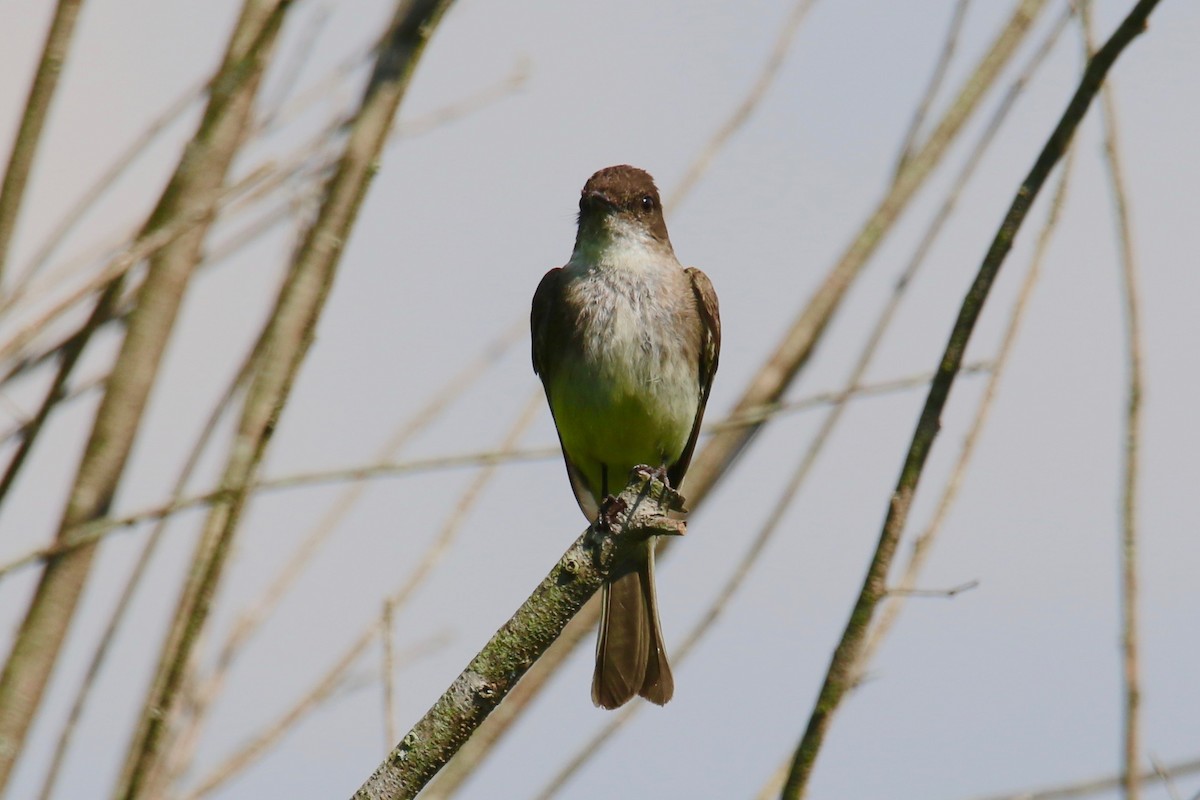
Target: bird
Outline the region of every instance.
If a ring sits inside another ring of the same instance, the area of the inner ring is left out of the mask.
[[[553,417],[575,499],[589,522],[594,522],[606,498],[623,489],[633,467],[649,465],[678,489],[691,462],[719,359],[721,331],[717,294],[705,272],[679,263],[668,235],[660,194],[649,172],[620,164],[595,171],[581,190],[575,243],[568,263],[545,273],[535,293],[531,313],[532,360]],[[602,609],[592,685],[593,704],[613,710],[639,695],[660,706],[673,698],[674,680],[663,642],[654,577],[654,541],[651,537],[628,562],[618,566],[602,588]]]

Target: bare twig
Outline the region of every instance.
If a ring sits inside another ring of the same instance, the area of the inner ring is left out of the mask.
[[[248,494],[276,421],[288,399],[295,378],[308,351],[345,243],[351,232],[379,156],[420,55],[450,0],[414,0],[400,3],[391,22],[337,168],[329,182],[317,217],[298,247],[263,339],[271,357],[262,360],[247,392],[234,443],[220,483],[229,493],[224,501],[212,507],[204,526],[188,580],[185,586],[119,780],[117,795],[124,798],[138,797],[153,784],[162,762],[162,746],[166,732],[164,720],[177,700],[196,640],[206,621]]]
[[[6,298],[5,307],[10,306],[24,295],[31,281],[45,266],[58,248],[83,217],[99,200],[116,181],[148,148],[161,132],[182,116],[184,112],[200,99],[209,85],[206,79],[185,89],[106,169],[103,173],[63,215],[58,224],[45,238],[22,271],[13,289]]]
[[[979,584],[979,580],[971,580],[947,589],[922,589],[903,587],[886,589],[885,594],[890,597],[899,596],[925,598],[952,598],[967,591],[977,588]]]
[[[122,280],[116,279],[100,294],[91,313],[77,335],[70,338],[60,352],[58,369],[38,410],[33,417],[20,426],[20,442],[11,457],[0,482],[0,504],[4,500],[26,460],[51,413],[66,396],[66,386],[91,336],[97,328],[112,315],[112,310],[119,300],[123,284]]]
[[[356,688],[348,669],[364,650],[357,650],[349,662],[342,661],[298,703],[279,716],[241,746],[229,757],[221,762],[199,781],[196,787],[184,793],[183,800],[198,800],[219,789],[254,763],[268,752],[306,716],[337,696],[339,690]],[[397,653],[397,664],[407,665],[445,645],[447,637],[438,635]]]
[[[990,795],[975,800],[1072,800],[1122,789],[1125,783],[1125,777],[1123,773],[1115,775],[1107,775],[1073,783],[1039,789]],[[1200,773],[1200,757],[1167,765],[1164,772],[1177,777]],[[1153,767],[1139,772],[1138,778],[1140,783],[1150,785],[1163,780],[1159,769]]]
[[[196,683],[195,696],[188,700],[192,710],[172,755],[171,762],[186,763],[191,759],[191,746],[199,742],[199,732],[207,718],[207,712],[223,688],[226,678],[246,644],[270,616],[325,541],[337,528],[361,498],[366,490],[365,482],[357,481],[347,486],[317,523],[294,550],[291,557],[264,591],[241,612],[218,651],[212,672]],[[524,332],[522,324],[520,329],[510,329],[493,341],[481,354],[463,367],[412,416],[397,428],[376,454],[381,459],[393,457],[418,433],[434,421],[452,400],[468,388],[483,372],[484,368],[498,360]],[[390,609],[396,602],[390,599],[387,604]]]
[[[756,408],[777,401],[804,364],[848,289],[914,194],[923,184],[1014,53],[1047,0],[1022,0],[930,135],[887,191],[850,244],[737,403],[734,409]],[[690,499],[706,495],[762,427],[757,426],[714,436],[693,462],[684,485]]]
[[[956,49],[970,0],[957,0],[943,46],[929,82],[902,141],[895,171],[896,176],[904,169],[915,148],[918,136],[934,100],[939,92]]]
[[[42,138],[42,129],[64,65],[82,0],[59,0],[43,48],[39,65],[32,84],[0,189],[0,281],[2,281],[29,174]]]
[[[94,423],[56,538],[62,539],[70,529],[105,515],[118,485],[154,379],[207,226],[197,225],[157,252],[151,262]],[[145,227],[148,239],[181,217],[209,219],[229,164],[241,141],[265,58],[279,21],[272,26],[249,5],[232,37],[199,129],[185,150],[177,168]],[[91,567],[95,546],[85,546],[53,559],[45,569],[0,678],[0,789],[5,785],[23,745],[26,732],[41,699]]]
[[[276,491],[347,482],[356,483],[367,479],[390,478],[442,470],[492,466],[500,464],[548,460],[561,457],[561,449],[556,445],[511,450],[499,449],[318,471],[257,480],[250,487],[255,492]],[[223,500],[229,491],[219,488],[200,494],[179,498],[158,506],[134,512],[119,518],[101,518],[68,532],[63,541],[33,550],[0,565],[0,578],[20,569],[84,545],[93,543],[113,533]],[[774,417],[835,405],[849,399],[875,396],[927,386],[935,373],[931,372],[862,385],[849,392],[843,390],[824,392],[761,409],[750,409],[704,427],[705,434],[760,424]],[[340,501],[318,528],[326,533],[349,508],[342,505],[353,501],[353,496]],[[959,375],[986,374],[992,370],[989,361],[964,365]],[[450,396],[450,385],[425,407],[434,411],[437,398]],[[319,534],[315,529],[302,549],[307,553],[309,540]],[[276,591],[268,591],[263,597],[276,597]],[[424,416],[418,415],[409,425],[415,424]],[[284,589],[289,581],[280,583]]]
[[[345,494],[310,535],[262,598],[242,616],[222,648],[212,673],[199,683],[191,727],[185,738],[193,742],[199,739],[195,731],[203,725],[207,712],[222,689],[229,672],[245,644],[298,576],[318,545],[357,500],[363,487],[360,483]],[[494,473],[493,466],[480,472],[467,488],[437,535],[416,564],[402,586],[387,597],[384,605],[393,616],[420,587],[453,542],[468,514]],[[345,672],[369,645],[386,621],[374,619],[340,660],[337,667],[318,681],[318,685],[301,697],[294,707],[302,707],[321,685],[332,685],[343,678],[337,671]],[[532,422],[540,403],[540,397],[534,397],[515,421],[500,445],[500,452],[511,451]],[[431,405],[429,414],[420,414],[404,427],[412,433],[436,414]],[[389,749],[396,742],[393,738],[388,744]]]
[[[707,170],[716,154],[725,146],[730,139],[749,119],[776,78],[801,24],[816,0],[799,0],[782,25],[771,52],[754,84],[735,109],[713,135],[702,150],[691,163],[688,169],[665,203],[665,209],[668,214],[674,211],[694,187]]]
[[[117,632],[128,610],[162,538],[168,521],[164,516],[151,532],[111,614],[90,661],[56,745],[39,797],[43,800],[50,800],[79,720]],[[172,490],[173,497],[178,500],[198,465],[201,457],[238,390],[250,373],[260,345],[261,341],[251,350],[237,374],[211,412],[184,463]]]
[[[418,136],[468,116],[509,95],[522,88],[528,81],[531,66],[526,59],[522,58],[517,60],[509,74],[461,99],[438,108],[424,115],[408,120],[399,120],[391,138]]]
[[[226,670],[234,661],[237,653],[262,622],[267,619],[326,539],[338,527],[365,492],[366,485],[356,481],[342,493],[296,549],[290,559],[260,598],[250,604],[234,624],[217,658],[217,672]],[[476,358],[464,366],[414,415],[400,426],[376,454],[380,460],[394,457],[416,434],[425,429],[446,409],[450,402],[475,382],[485,367],[499,359],[525,331],[512,329],[505,332]],[[512,452],[512,447],[503,444],[496,453]],[[255,490],[265,486],[260,482]],[[502,463],[497,459],[490,464]]]
[[[383,732],[385,737],[384,748],[385,752],[389,751],[398,737],[396,726],[395,659],[395,645],[393,605],[388,598],[384,600],[381,617],[382,671],[383,704],[382,710],[384,718]]]
[[[1105,138],[1104,152],[1116,219],[1122,296],[1124,302],[1127,366],[1126,414],[1123,436],[1121,506],[1121,644],[1123,664],[1123,754],[1125,778],[1123,789],[1125,800],[1139,800],[1140,727],[1141,688],[1139,675],[1137,506],[1142,394],[1144,384],[1143,345],[1139,280],[1126,183],[1123,170],[1115,102],[1111,83],[1101,89],[1101,116]],[[1085,47],[1089,55],[1094,49],[1090,0],[1080,5]]]
[[[1174,781],[1170,768],[1165,765],[1156,757],[1150,756],[1149,760],[1155,773],[1163,784],[1168,794],[1169,800],[1183,800]]]
[[[995,278],[1030,207],[1050,173],[1067,148],[1075,130],[1117,56],[1145,27],[1146,19],[1159,0],[1140,0],[1103,48],[1091,60],[1077,90],[1034,165],[1020,187],[962,305],[918,424],[895,490],[891,498],[880,539],[849,622],[836,649],[819,696],[797,750],[781,798],[795,800],[802,797],[834,712],[852,683],[854,666],[858,661],[875,610],[886,590],[886,577],[927,458],[940,426],[940,417],[973,330]]]
[[[235,196],[265,176],[267,171],[259,170],[203,204],[192,203],[173,212],[171,216],[163,218],[162,203],[151,215],[151,219],[134,239],[109,259],[104,267],[78,287],[59,299],[30,322],[11,335],[0,347],[0,361],[15,358],[20,351],[59,318],[95,293],[107,290],[112,282],[125,275],[144,259],[162,259],[165,252],[173,248],[177,250],[196,238],[203,239],[222,200]],[[110,320],[104,320],[90,327],[86,325],[40,355],[23,359],[10,367],[0,384],[26,371],[30,366],[51,357],[72,339],[78,337],[85,338]],[[176,192],[171,183],[167,191]],[[171,199],[172,204],[181,202]]]
[[[944,486],[932,518],[915,541],[897,587],[902,590],[915,586],[940,531],[954,503],[997,394],[1001,378],[1015,344],[1019,328],[1041,271],[1041,265],[1056,229],[1067,194],[1073,164],[1074,148],[1068,154],[1047,217],[1040,232],[1030,264],[1012,311],[996,357],[996,367],[990,375],[976,409],[975,415],[964,438],[956,461]],[[878,621],[871,629],[856,669],[855,684],[859,682],[899,615],[904,600],[893,591],[881,611]]]
[[[316,49],[315,44],[326,28],[331,12],[330,5],[322,5],[313,11],[286,60],[282,60],[279,85],[273,87],[269,96],[265,96],[260,105],[262,110],[256,127],[261,130],[270,128],[297,84],[306,66]]]
[[[102,388],[107,380],[107,373],[100,373],[83,380],[63,391],[59,404],[68,404],[87,395],[92,392]],[[18,419],[15,425],[4,432],[0,434],[0,447],[4,447],[15,441],[24,437],[36,421],[36,417],[31,418]]]

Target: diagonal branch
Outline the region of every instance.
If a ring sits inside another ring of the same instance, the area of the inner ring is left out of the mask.
[[[1118,790],[1124,786],[1126,777],[1122,774],[1104,776],[1062,785],[1031,790],[990,795],[975,800],[1073,800]],[[1200,773],[1200,756],[1188,760],[1162,766],[1148,768],[1139,772],[1137,777],[1140,782],[1147,785],[1163,781],[1166,774],[1178,777]]]
[[[562,632],[563,628],[610,575],[651,535],[683,535],[685,524],[667,515],[681,508],[681,497],[652,476],[649,468],[635,468],[625,489],[619,495],[606,524],[589,528],[579,537],[515,614],[505,623],[418,723],[410,730],[353,797],[357,800],[406,800],[415,797]]]
[[[57,534],[62,540],[72,529],[106,514],[122,475],[193,267],[197,263],[207,224],[199,224],[173,240],[153,255],[84,452]],[[217,197],[228,168],[243,139],[254,95],[280,20],[271,16],[271,6],[249,1],[232,36],[201,123],[143,230],[148,239],[183,216],[211,221]],[[0,678],[0,790],[7,782],[62,646],[91,568],[96,546],[85,546],[51,560],[43,573]]]
[[[940,417],[965,354],[965,350],[992,285],[1033,202],[1051,172],[1067,148],[1076,129],[1118,55],[1145,29],[1146,19],[1159,0],[1140,0],[1102,49],[1090,61],[1079,86],[1026,179],[1022,183],[998,231],[965,298],[919,420],[895,490],[891,498],[880,538],[851,617],[836,649],[814,709],[794,757],[791,769],[781,796],[786,800],[802,798],[832,716],[853,681],[854,673],[875,609],[886,594],[887,575],[926,461],[940,427]]]
[[[424,48],[451,0],[401,0],[385,35],[357,114],[349,129],[342,157],[328,184],[319,212],[296,251],[263,339],[264,354],[246,394],[241,416],[220,483],[228,494],[209,511],[186,582],[118,782],[117,797],[133,799],[153,790],[161,770],[168,718],[178,699],[197,639],[204,628],[249,492],[276,423],[311,344],[342,253],[399,106]]]
[[[59,0],[42,52],[41,60],[27,99],[25,108],[0,189],[0,281],[2,281],[28,178],[39,145],[45,120],[62,71],[81,5],[83,0]]]

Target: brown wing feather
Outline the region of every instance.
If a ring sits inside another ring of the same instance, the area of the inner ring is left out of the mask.
[[[669,468],[668,473],[672,486],[679,487],[688,468],[698,437],[703,416],[710,393],[713,379],[718,366],[721,334],[718,299],[710,280],[701,270],[693,267],[685,270],[689,278],[696,303],[702,330],[700,345],[698,379],[700,387],[700,401],[689,439],[679,459]]]
[[[563,318],[564,304],[562,300],[562,268],[555,268],[548,271],[539,284],[533,299],[531,317],[532,362],[535,373],[540,376],[553,417],[553,406],[550,395],[550,376],[558,367],[564,333],[567,323]],[[583,513],[590,520],[594,519],[598,511],[599,498],[594,498],[583,476],[572,463],[562,443],[560,434],[560,445],[572,490]],[[559,347],[550,346],[557,336]]]

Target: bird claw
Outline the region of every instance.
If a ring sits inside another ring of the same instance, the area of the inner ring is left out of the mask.
[[[685,500],[672,485],[668,473],[666,464],[655,467],[643,464],[635,467],[634,472],[650,482],[652,487],[655,481],[662,485],[662,490],[659,494],[659,500],[662,505],[672,511],[685,511]]]

